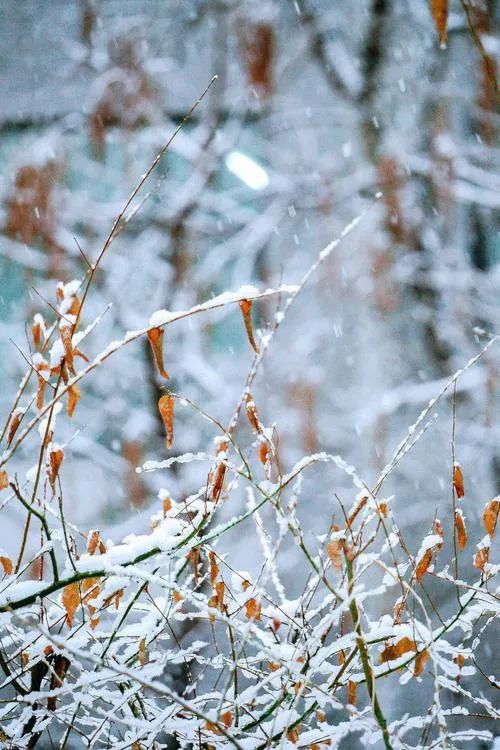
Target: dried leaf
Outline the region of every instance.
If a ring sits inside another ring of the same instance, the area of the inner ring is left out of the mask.
[[[179,591],[173,590],[172,593],[172,598],[175,603],[177,603],[182,602],[184,598],[180,593]]]
[[[214,551],[209,551],[210,574],[210,582],[212,586],[213,586],[219,574],[219,569],[216,560]]]
[[[146,645],[146,639],[142,638],[139,645],[138,656],[138,661],[141,666],[145,666],[148,662],[149,659],[148,652]]]
[[[39,410],[43,408],[44,397],[46,386],[46,381],[44,377],[39,373],[37,373],[38,383],[38,388],[37,392],[36,405]]]
[[[298,742],[300,730],[298,726],[287,731],[287,736],[288,740],[294,744]]]
[[[9,485],[8,475],[6,471],[4,470],[0,470],[0,490],[6,489]]]
[[[11,560],[8,556],[0,556],[0,563],[2,566],[4,571],[4,575],[11,575],[13,571],[13,564]]]
[[[65,363],[69,371],[74,375],[75,373],[72,340],[74,329],[73,331],[74,325],[62,319],[59,327],[62,344],[64,349]]]
[[[194,547],[196,548],[191,549],[187,555],[187,559],[192,563],[194,575],[194,581],[196,587],[199,581],[199,570],[198,570],[200,555],[200,551],[198,547]]]
[[[448,0],[431,0],[431,6],[432,14],[436,28],[438,32],[441,46],[445,46],[447,41],[447,32],[448,10]]]
[[[246,299],[240,301],[239,305],[243,316],[244,323],[248,338],[250,344],[254,350],[256,354],[259,354],[259,349],[255,341],[253,333],[251,311],[252,313],[252,301]]]
[[[489,557],[489,547],[481,547],[478,551],[474,557],[474,566],[482,572],[484,572],[485,565],[488,563]]]
[[[258,414],[254,400],[250,393],[248,393],[245,399],[247,416],[251,425],[256,432],[262,433],[262,425],[260,422]]]
[[[462,471],[460,465],[455,462],[453,470],[453,484],[456,494],[458,498],[462,498],[465,494],[464,487],[464,479]]]
[[[432,549],[427,549],[424,554],[418,563],[416,569],[416,576],[417,582],[421,580],[427,571],[432,561]]]
[[[51,691],[61,687],[68,669],[70,665],[70,661],[64,656],[58,653],[55,657],[52,670],[52,674],[50,686]],[[50,696],[47,700],[47,707],[51,712],[56,710],[57,696]]]
[[[174,396],[167,394],[161,397],[158,403],[159,411],[165,427],[167,437],[166,444],[167,449],[171,448],[173,440],[174,432],[173,420],[174,416]]]
[[[80,595],[78,583],[73,583],[68,585],[63,589],[62,598],[62,604],[66,613],[66,622],[69,627],[72,627],[73,619],[80,603]]]
[[[77,405],[80,398],[81,393],[79,387],[75,384],[70,386],[68,390],[67,413],[68,417],[72,417],[75,409]]]
[[[355,682],[349,679],[347,689],[347,700],[349,705],[356,706],[357,692],[357,686]]]
[[[7,447],[9,447],[15,435],[24,414],[24,409],[17,409],[13,412],[9,426],[9,430],[7,440]]]
[[[459,510],[455,510],[455,527],[457,531],[458,544],[460,549],[463,550],[467,543],[467,534],[466,530],[465,523],[462,512]]]
[[[483,520],[485,528],[488,534],[493,538],[495,531],[499,513],[500,511],[500,498],[497,497],[487,503],[484,510],[483,516]]]
[[[360,511],[364,508],[368,500],[368,496],[363,496],[356,505],[350,515],[347,521],[347,527],[350,528],[355,520]]]
[[[163,378],[168,379],[170,374],[165,370],[163,362],[163,344],[164,328],[152,328],[147,333],[148,338],[153,354],[156,365],[160,374]]]
[[[253,598],[250,598],[245,604],[245,609],[246,619],[261,620],[261,616],[262,608],[260,604]]]
[[[260,439],[258,447],[258,454],[260,462],[264,465],[266,465],[270,458],[270,454],[269,443],[264,439]]]
[[[342,567],[343,562],[342,551],[342,545],[340,539],[331,539],[327,545],[326,550],[327,554],[330,559],[335,570],[339,571]],[[341,528],[337,525],[333,525],[332,532],[337,533]]]
[[[228,710],[220,715],[220,719],[226,728],[230,727],[232,723],[232,715],[231,711]]]
[[[395,644],[387,645],[386,646],[380,656],[380,661],[384,662],[396,660],[405,654],[411,651],[417,651],[417,647],[415,641],[412,640],[405,636]]]
[[[214,470],[210,472],[209,479],[209,483],[211,488],[211,492],[213,503],[217,504],[221,494],[223,486],[225,475],[227,468],[226,463],[220,462]]]
[[[414,664],[414,677],[418,677],[422,674],[426,664],[429,660],[429,654],[427,650],[425,650],[419,653],[418,653],[415,659]]]
[[[55,448],[50,451],[49,456],[48,478],[53,492],[55,491],[55,483],[59,473],[60,467],[62,463],[64,456],[64,451],[60,448]]]

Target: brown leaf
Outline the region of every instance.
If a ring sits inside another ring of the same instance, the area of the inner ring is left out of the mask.
[[[266,440],[261,438],[258,447],[258,454],[260,462],[264,465],[266,465],[270,458],[269,444]]]
[[[0,490],[6,489],[9,485],[8,475],[6,471],[4,470],[0,470]]]
[[[209,483],[211,487],[212,500],[216,505],[221,495],[224,482],[225,475],[227,467],[225,463],[220,462],[214,470],[210,472],[209,479]]]
[[[386,645],[380,656],[380,661],[383,662],[392,661],[398,659],[406,653],[417,650],[416,642],[405,636],[395,644]]]
[[[53,665],[51,681],[50,686],[50,690],[54,690],[61,687],[68,669],[70,665],[70,661],[64,656],[60,654],[56,654]],[[54,712],[56,709],[57,696],[50,696],[47,700],[47,709]]]
[[[462,512],[459,510],[455,510],[455,527],[457,531],[458,544],[460,549],[463,550],[467,543],[467,533],[463,516]]]
[[[246,396],[245,400],[247,416],[251,425],[256,432],[261,433],[262,431],[262,426],[260,422],[258,414],[254,400],[251,394],[249,392]]]
[[[4,575],[11,575],[13,571],[13,564],[11,560],[8,556],[0,556],[0,563],[2,566],[4,571]]]
[[[79,387],[75,384],[70,386],[68,390],[67,413],[68,417],[72,417],[81,395]]]
[[[424,554],[418,563],[416,569],[416,576],[417,582],[421,580],[427,571],[432,561],[432,549],[427,549]]]
[[[38,388],[37,392],[36,405],[39,410],[43,408],[44,397],[46,386],[46,381],[44,377],[39,373],[37,373],[38,383]]]
[[[213,586],[219,574],[219,569],[216,560],[214,551],[209,551],[210,574],[210,582],[212,586]]]
[[[16,409],[13,413],[9,426],[9,430],[7,440],[7,447],[9,447],[15,435],[25,411],[21,409]]]
[[[415,659],[414,664],[414,677],[418,677],[422,674],[426,664],[429,660],[429,654],[427,650],[425,650],[419,653],[418,653]]]
[[[73,325],[62,319],[59,327],[61,339],[64,350],[65,362],[68,370],[74,375],[75,373],[73,348],[72,344],[73,330]]]
[[[198,570],[200,555],[200,551],[198,547],[194,547],[196,548],[191,549],[187,555],[187,559],[192,563],[194,575],[194,581],[196,587],[199,581],[199,570]]]
[[[499,513],[500,509],[500,498],[497,497],[487,503],[484,510],[483,516],[483,520],[485,528],[490,537],[494,536]]]
[[[437,31],[438,31],[440,43],[442,46],[446,45],[447,39],[448,4],[448,0],[431,0],[431,6],[432,14]]]
[[[245,613],[247,619],[259,620],[263,619],[261,617],[262,607],[254,598],[250,598],[245,604]]]
[[[248,338],[250,344],[256,353],[259,354],[259,349],[255,341],[253,333],[251,312],[253,303],[249,300],[241,300],[239,304],[243,317],[244,323]]]
[[[165,427],[167,437],[166,444],[167,449],[171,448],[173,440],[174,432],[173,417],[174,419],[174,402],[175,400],[173,396],[169,394],[164,394],[159,400],[158,405],[159,411]]]
[[[458,498],[462,498],[465,494],[464,487],[464,479],[462,471],[460,465],[455,462],[453,470],[453,484],[456,494]]]
[[[347,698],[348,704],[355,706],[356,705],[357,691],[357,686],[355,682],[349,679],[347,689]]]
[[[148,338],[153,354],[156,365],[160,374],[163,378],[168,379],[170,374],[165,370],[163,362],[163,344],[164,328],[152,328],[147,333]]]
[[[40,315],[35,317],[32,327],[32,335],[34,347],[37,349],[39,349],[42,342],[42,336],[43,332],[42,330],[43,320]]]
[[[78,583],[73,583],[68,585],[63,589],[62,598],[62,604],[66,613],[66,622],[69,627],[72,627],[73,619],[80,603],[80,595]]]
[[[231,711],[228,710],[220,715],[220,719],[226,728],[230,727],[232,723],[232,715]]]
[[[489,559],[489,547],[481,547],[478,551],[474,557],[474,566],[480,570],[480,571],[484,572],[485,566]]]
[[[138,661],[141,666],[145,666],[148,662],[149,658],[148,655],[148,651],[146,645],[146,639],[142,638],[139,645],[138,656]]]
[[[342,567],[343,562],[342,551],[342,545],[340,540],[336,539],[332,539],[327,545],[326,550],[335,570],[339,571]],[[341,529],[337,524],[332,527],[332,532],[337,532]]]
[[[351,527],[360,511],[364,508],[368,500],[368,496],[363,496],[356,505],[350,515],[347,521],[347,527],[349,528]]]
[[[62,463],[64,456],[64,451],[60,448],[50,450],[49,457],[48,477],[53,493],[55,490],[55,483],[57,478],[59,474],[60,467]]]

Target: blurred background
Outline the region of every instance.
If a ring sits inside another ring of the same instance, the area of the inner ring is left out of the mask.
[[[451,0],[447,49],[442,49],[426,0],[258,0],[51,0],[0,0],[0,65],[3,83],[0,104],[0,396],[2,421],[6,418],[26,365],[11,339],[29,356],[25,324],[37,311],[52,321],[56,282],[82,278],[86,268],[78,247],[95,259],[117,212],[159,149],[215,73],[219,78],[170,148],[142,195],[143,205],[108,251],[85,310],[84,324],[105,313],[84,349],[90,358],[128,330],[143,327],[157,308],[183,309],[249,282],[263,288],[299,281],[324,245],[371,204],[378,190],[384,195],[309,282],[279,331],[252,390],[263,422],[275,424],[284,471],[303,455],[322,450],[342,455],[369,484],[374,482],[408,428],[431,397],[498,332],[500,279],[498,114],[495,85],[500,7],[492,0]],[[134,469],[147,459],[167,457],[156,402],[162,391],[146,342],[128,346],[85,380],[73,421],[61,422],[59,441],[67,444],[62,476],[67,518],[85,531],[97,527],[116,542],[127,532],[147,530],[161,486],[181,498],[197,490],[207,476],[198,464],[180,465],[167,473],[137,474]],[[168,326],[164,345],[171,386],[227,425],[253,358],[236,305]],[[497,345],[457,382],[455,453],[466,478],[465,512],[471,536],[480,539],[479,522],[484,503],[500,491]],[[451,518],[451,397],[440,403],[436,419],[384,486],[414,553],[435,517]],[[325,533],[335,509],[335,491],[349,504],[355,495],[347,477],[326,465],[313,470],[302,491],[308,533]],[[217,430],[191,408],[178,406],[172,455],[209,448]],[[11,501],[2,506],[0,548],[15,556],[26,513]],[[276,299],[254,304],[254,326],[263,330],[277,311]],[[28,448],[16,461],[21,478],[34,462]],[[241,424],[239,439],[252,442],[248,424]]]

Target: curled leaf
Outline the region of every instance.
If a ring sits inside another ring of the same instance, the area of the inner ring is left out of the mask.
[[[146,644],[146,639],[142,638],[140,641],[138,653],[138,661],[141,666],[145,666],[149,659],[148,652]]]
[[[432,561],[432,549],[427,549],[422,556],[417,564],[416,571],[416,576],[417,582],[421,580],[427,571]]]
[[[64,457],[64,453],[62,449],[57,447],[53,447],[49,453],[49,458],[48,477],[53,493],[55,490],[55,483],[57,478],[59,474],[60,467],[62,463]]]
[[[462,498],[465,494],[464,487],[464,479],[461,467],[458,463],[455,463],[453,469],[453,484],[456,494],[458,498]]]
[[[348,704],[354,706],[356,705],[357,691],[357,686],[355,682],[349,679],[347,690],[347,698]]]
[[[252,308],[252,301],[246,299],[240,301],[239,305],[243,316],[244,323],[248,338],[250,344],[254,350],[256,354],[259,354],[259,349],[255,341],[253,333],[252,320],[251,316]]]
[[[213,586],[219,574],[219,568],[216,561],[215,554],[213,551],[209,551],[210,574],[210,582],[212,586]]]
[[[174,396],[167,394],[160,397],[158,404],[159,410],[166,432],[167,437],[166,444],[167,449],[171,448],[173,440],[174,432],[173,420],[174,416]]]
[[[484,572],[485,565],[488,563],[489,557],[489,546],[482,546],[474,556],[474,566],[482,572]]]
[[[25,412],[25,410],[18,408],[12,414],[9,426],[7,441],[7,447],[9,447],[16,433]]]
[[[483,516],[483,520],[485,528],[490,537],[494,536],[499,513],[500,511],[500,498],[497,497],[487,503],[484,510]]]
[[[62,685],[68,669],[70,665],[70,661],[64,656],[60,654],[56,654],[52,669],[52,674],[50,686],[51,691],[61,687]],[[47,699],[47,708],[51,711],[56,711],[57,697],[58,696],[52,695]]]
[[[70,386],[68,390],[67,412],[67,416],[72,417],[72,416],[80,398],[80,390],[76,384]]]
[[[463,550],[467,543],[467,533],[464,518],[461,510],[455,510],[455,526],[457,533],[458,544],[461,550]]]
[[[165,370],[163,360],[163,343],[164,329],[159,327],[148,330],[147,335],[153,354],[156,365],[160,374],[163,378],[168,379],[170,374]]]
[[[253,428],[256,432],[261,433],[263,428],[259,418],[255,403],[252,396],[249,392],[245,398],[246,410],[248,419]]]

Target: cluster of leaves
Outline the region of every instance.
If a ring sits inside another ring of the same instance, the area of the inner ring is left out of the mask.
[[[473,575],[463,579],[458,568],[468,544],[463,508],[467,497],[462,469],[455,462],[452,474],[451,537],[454,543],[453,572],[440,561],[447,532],[437,518],[415,552],[408,545],[393,513],[391,499],[381,494],[386,479],[423,433],[430,411],[484,350],[452,378],[411,427],[373,487],[338,455],[313,452],[286,471],[280,459],[277,427],[264,419],[251,393],[255,376],[287,311],[313,273],[358,222],[359,218],[321,252],[299,285],[261,291],[248,286],[180,312],[156,311],[142,329],[129,332],[89,361],[84,342],[99,323],[99,317],[82,329],[86,303],[101,259],[119,230],[130,205],[159,159],[160,153],[116,220],[96,262],[89,263],[85,279],[57,285],[51,325],[38,313],[32,324],[34,352],[3,431],[7,446],[1,459],[0,490],[27,509],[27,520],[17,560],[1,555],[0,614],[3,634],[0,664],[4,673],[2,688],[12,690],[12,696],[0,705],[2,740],[8,748],[35,747],[42,736],[59,737],[61,749],[78,740],[88,747],[149,748],[166,746],[172,737],[182,747],[257,749],[274,746],[323,748],[357,732],[364,744],[379,741],[387,748],[449,747],[468,739],[491,736],[487,730],[461,728],[463,717],[498,718],[498,711],[482,693],[470,691],[466,681],[480,669],[473,657],[499,609],[493,580],[499,568],[489,560],[500,504],[498,497],[486,502],[483,517],[485,532],[473,555]],[[98,530],[80,531],[65,521],[61,476],[66,446],[56,443],[56,420],[66,402],[66,419],[71,419],[83,394],[82,381],[123,347],[146,336],[159,374],[166,382],[163,345],[165,330],[179,319],[238,303],[254,359],[227,428],[200,407],[166,388],[157,405],[166,430],[166,450],[174,449],[175,405],[193,409],[217,430],[213,449],[149,462],[138,470],[168,473],[175,463],[208,463],[189,497],[178,499],[162,488],[149,533],[131,534],[118,544],[103,540]],[[353,481],[353,499],[336,498],[335,508],[313,546],[299,511],[304,501],[304,477],[317,463],[329,463]],[[417,683],[425,696],[426,709],[410,717],[391,717],[382,686],[387,676],[403,685]],[[242,533],[253,535],[263,554],[259,575],[250,573],[224,551],[224,539]],[[290,543],[300,551],[306,573],[300,592],[286,589],[281,573]],[[253,301],[277,295],[283,304],[269,329],[255,334],[252,323]],[[41,536],[38,580],[24,580],[26,542],[31,525],[37,523]],[[457,590],[455,611],[443,618],[431,596],[434,583]],[[15,473],[16,451],[30,441],[37,460],[25,483]],[[458,711],[449,703],[449,694],[464,700]],[[182,671],[186,685],[179,691],[175,679]],[[246,492],[246,506],[241,512],[240,487]]]

